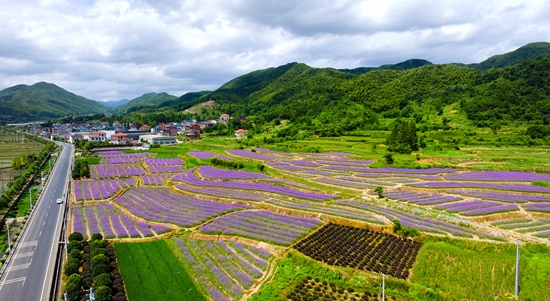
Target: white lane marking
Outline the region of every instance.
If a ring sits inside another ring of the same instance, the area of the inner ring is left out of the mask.
[[[37,245],[37,241],[30,241],[22,243],[20,245],[21,248],[32,246],[36,247]]]
[[[24,285],[24,280],[25,282],[26,277],[21,277],[19,278],[18,278],[7,280],[4,281],[3,284],[8,284],[15,283],[21,281],[23,281],[23,284],[21,285]]]
[[[29,268],[29,267],[31,263],[27,263],[25,264],[15,265],[10,268],[11,271],[13,271],[25,269]]]
[[[33,256],[34,252],[27,252],[23,253],[19,253],[14,257],[17,258],[22,258],[26,257]]]
[[[47,217],[49,212],[47,212],[45,217]]]
[[[45,224],[45,220],[43,223],[43,227]]]
[[[40,237],[41,237],[42,231],[40,231],[39,236]]]

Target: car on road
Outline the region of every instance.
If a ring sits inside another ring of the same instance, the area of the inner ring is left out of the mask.
[[[56,201],[57,205],[58,204],[64,203],[63,202],[62,198],[58,198]]]

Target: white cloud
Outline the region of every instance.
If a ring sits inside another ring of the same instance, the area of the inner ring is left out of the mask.
[[[97,100],[113,100],[136,97],[149,92],[167,92],[178,96],[188,91],[214,89],[236,76],[258,69],[276,66],[296,61],[319,67],[350,68],[396,63],[411,58],[422,58],[437,63],[461,62],[468,63],[481,61],[492,55],[507,52],[530,42],[550,40],[550,2],[541,0],[528,1],[428,0],[403,1],[399,0],[384,1],[376,0],[355,1],[307,0],[300,1],[248,0],[229,1],[213,0],[58,0],[15,1],[0,0],[3,8],[0,12],[0,89],[21,83],[30,84],[39,81],[49,81],[80,95]]]

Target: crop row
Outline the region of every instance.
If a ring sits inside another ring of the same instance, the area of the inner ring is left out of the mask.
[[[113,151],[115,152],[101,152],[97,153],[103,158],[104,163],[114,164],[117,163],[138,163],[143,161],[150,157],[150,153],[127,153],[119,152]]]
[[[146,175],[141,177],[142,181],[143,181],[144,185],[161,185],[168,179],[170,175],[162,174],[161,175],[157,174],[155,175]]]
[[[73,208],[73,232],[79,232],[88,237],[93,233],[100,233],[106,238],[126,238],[130,237],[135,238],[145,237],[163,233],[172,230],[168,227],[163,225],[156,225],[136,220],[133,219],[124,213],[118,210],[110,203],[100,203],[98,204],[75,205]]]
[[[447,234],[464,237],[472,237],[475,235],[482,238],[485,238],[501,240],[502,238],[489,235],[482,232],[437,219],[423,216],[394,209],[380,206],[370,203],[353,200],[349,200],[345,201],[336,201],[337,204],[365,210],[384,216],[390,220],[399,219],[404,226],[416,228],[422,231],[440,234]]]
[[[222,240],[208,241],[175,238],[174,240],[179,249],[184,260],[184,264],[198,277],[197,281],[210,296],[214,300],[239,300],[247,289],[248,291],[264,274],[267,269],[271,254],[264,250],[246,245],[236,242],[226,242]]]
[[[217,234],[239,236],[267,242],[279,245],[290,245],[291,243],[304,236],[310,231],[318,226],[322,222],[317,219],[292,216],[272,212],[263,210],[249,210],[232,213],[218,218],[200,227],[201,232],[209,234]]]
[[[294,248],[308,256],[319,261],[332,265],[342,266],[383,273],[396,278],[407,279],[422,243],[411,240],[404,239],[384,233],[352,227],[333,224],[328,224],[295,245]]]
[[[182,171],[183,170],[183,166],[181,165],[150,165],[148,167],[151,173],[177,173]]]
[[[333,283],[321,282],[310,277],[308,277],[297,284],[294,288],[286,297],[289,301],[329,300],[333,300],[337,301],[344,300],[367,301],[376,301],[380,300],[378,293],[374,293],[370,291],[363,292],[356,292],[352,289],[345,289],[336,285]]]
[[[145,174],[145,170],[144,170],[136,164],[125,163],[123,164],[95,164],[91,165],[91,177],[94,178],[117,177],[123,177],[143,175]]]
[[[471,171],[467,172],[443,175],[446,180],[472,181],[515,181],[513,182],[524,181],[530,182],[537,181],[550,181],[550,175],[537,173],[516,171]]]
[[[420,205],[428,205],[444,203],[453,202],[457,201],[461,199],[460,197],[436,193],[428,193],[411,191],[403,190],[395,190],[393,191],[388,191],[384,193],[384,196],[394,199],[396,199]]]
[[[231,211],[243,208],[243,205],[222,203],[190,197],[183,195],[170,192],[167,188],[133,188],[125,192],[125,194],[114,200],[133,214],[147,220],[165,223],[169,223],[181,226],[190,226],[195,225],[215,216]]]
[[[473,197],[479,197],[479,198],[495,200],[505,202],[519,203],[523,203],[532,201],[537,202],[550,202],[550,197],[548,196],[523,194],[511,193],[499,192],[489,191],[471,190],[466,189],[462,190],[452,190],[447,192],[451,193]]]
[[[180,181],[190,185],[209,187],[207,186],[216,187],[221,187],[238,189],[262,191],[271,193],[287,195],[289,196],[313,200],[324,200],[332,198],[337,198],[337,196],[333,195],[308,192],[282,186],[265,183],[238,181],[223,181],[203,180],[199,179],[193,174],[193,170],[172,177],[172,181]]]
[[[195,157],[199,159],[208,159],[214,157],[216,154],[214,152],[208,151],[189,151],[188,154]]]
[[[251,159],[264,160],[270,160],[280,158],[282,157],[275,155],[267,155],[254,152],[247,151],[241,150],[227,150],[227,154],[228,153],[235,156]]]
[[[480,182],[461,182],[441,181],[437,182],[414,183],[409,186],[424,188],[440,189],[443,188],[482,188],[511,191],[530,192],[550,193],[550,189],[545,187],[537,186],[529,184],[519,183],[502,183]]]
[[[518,210],[518,206],[514,204],[503,204],[499,202],[493,201],[484,201],[475,199],[473,200],[463,201],[444,204],[438,205],[434,207],[434,208],[454,213],[458,213],[462,215],[486,215],[491,214]]]
[[[75,201],[83,200],[87,200],[96,199],[96,200],[108,198],[115,194],[119,189],[129,187],[134,185],[134,179],[109,179],[107,180],[78,180],[74,182],[73,188],[73,192],[75,196]]]
[[[209,178],[232,179],[264,179],[269,178],[265,174],[254,172],[241,171],[233,170],[229,170],[221,169],[209,166],[199,166],[198,169],[199,174],[204,177]]]
[[[177,158],[151,158],[153,159],[149,159],[144,163],[147,165],[184,165],[184,163],[181,159]]]

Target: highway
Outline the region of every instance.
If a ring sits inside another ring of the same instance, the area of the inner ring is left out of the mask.
[[[53,168],[52,173],[37,204],[17,247],[10,260],[0,280],[0,300],[49,300],[54,273],[56,256],[59,246],[59,241],[63,220],[63,214],[68,198],[69,191],[67,191],[74,146],[63,143],[63,149],[60,153],[57,162]],[[62,204],[55,203],[58,198],[64,199]]]

